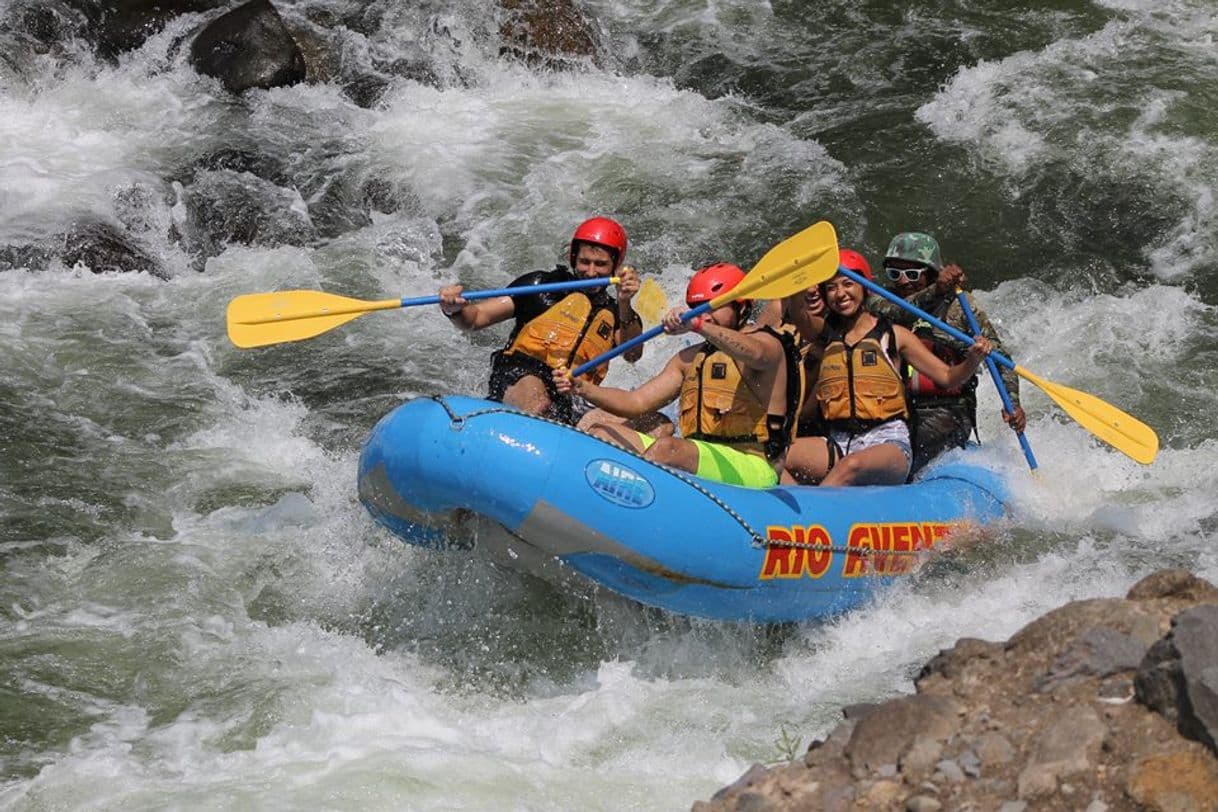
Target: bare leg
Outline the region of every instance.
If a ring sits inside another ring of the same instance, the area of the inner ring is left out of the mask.
[[[506,388],[503,400],[504,404],[528,413],[541,416],[548,416],[552,403],[544,382],[539,377],[532,375],[525,375]]]
[[[822,481],[829,471],[829,460],[828,439],[817,436],[798,437],[787,450],[785,462],[785,469],[781,478],[783,484],[799,484],[814,485]]]
[[[575,428],[579,430],[591,433],[591,427],[598,424],[603,425],[618,425],[656,437],[671,436],[676,432],[671,420],[658,412],[649,412],[633,418],[625,418],[614,415],[601,409],[593,409],[582,417]]]
[[[638,433],[620,423],[598,423],[587,426],[583,430],[590,435],[641,455],[645,452],[643,442]]]
[[[627,421],[627,425],[637,430],[657,438],[672,437],[675,433],[675,426],[669,418],[658,412],[650,412]]]
[[[871,484],[878,485],[900,484],[905,481],[908,469],[908,460],[898,446],[892,443],[883,443],[864,450],[848,454],[838,461],[821,482],[821,486],[867,485]]]
[[[655,462],[671,466],[692,473],[697,473],[699,460],[699,448],[690,441],[674,437],[658,438],[655,443],[644,452],[644,457]]]

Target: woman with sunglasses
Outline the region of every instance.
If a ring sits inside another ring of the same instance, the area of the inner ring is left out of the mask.
[[[973,376],[991,345],[985,337],[978,337],[960,363],[950,366],[937,357],[907,328],[870,313],[864,305],[869,294],[861,284],[840,273],[823,284],[821,292],[828,309],[823,336],[824,350],[813,394],[829,432],[827,437],[798,437],[790,448],[786,462],[786,472],[798,482],[834,486],[861,484],[898,484],[907,480],[913,456],[909,428],[910,411],[900,365],[908,364],[944,388],[958,386]]]
[[[968,334],[973,332],[955,292],[964,286],[964,271],[957,265],[943,264],[938,243],[931,235],[906,231],[894,237],[884,256],[884,272],[894,292],[935,317]],[[911,423],[914,453],[911,473],[915,473],[945,450],[966,445],[971,434],[976,432],[976,377],[970,378],[963,385],[945,389],[914,370],[907,370],[907,389],[913,416]],[[871,297],[867,308],[873,313],[910,328],[935,355],[950,366],[963,358],[964,348],[956,341],[900,307],[879,297]],[[1022,431],[1027,419],[1019,403],[1019,379],[1013,372],[1003,367],[1001,373],[1015,407],[1013,415],[1003,411],[1001,416],[1015,431]],[[985,313],[978,308],[970,295],[965,294],[984,335],[996,351],[1005,352],[1001,340]]]

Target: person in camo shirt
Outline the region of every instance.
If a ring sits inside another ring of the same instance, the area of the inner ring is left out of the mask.
[[[956,264],[943,265],[939,244],[931,235],[915,232],[903,232],[892,238],[883,261],[884,272],[893,292],[932,315],[967,334],[973,333],[955,293],[965,282],[964,271]],[[911,476],[939,454],[951,447],[963,447],[971,434],[976,432],[976,376],[961,386],[945,390],[914,370],[908,370],[908,393],[912,408],[913,458]],[[950,365],[964,358],[964,349],[953,339],[898,305],[877,296],[868,298],[868,309],[875,314],[907,327],[937,356]],[[1014,406],[1014,415],[1002,410],[1003,420],[1020,433],[1026,425],[1026,416],[1019,402],[1018,375],[1003,366],[1001,374]],[[986,315],[966,292],[967,300],[985,336],[995,351],[1005,353],[1000,338]]]

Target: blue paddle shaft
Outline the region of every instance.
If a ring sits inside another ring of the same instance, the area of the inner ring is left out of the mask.
[[[594,358],[578,366],[571,371],[571,376],[576,377],[583,374],[664,332],[663,324],[656,326]],[[688,322],[697,316],[710,312],[712,308],[710,302],[706,302],[691,309],[682,314],[680,319],[684,322]]]
[[[594,279],[585,279],[561,282],[521,286],[498,289],[463,292],[461,297],[467,300],[474,300],[492,298],[503,296],[530,295],[552,292],[602,287],[612,284],[609,277],[599,277]],[[441,298],[437,295],[401,299],[400,306],[407,307],[439,303]]]
[[[854,271],[844,267],[839,267],[838,272],[857,282],[876,294],[916,315],[969,347],[973,344],[974,338],[946,323]],[[987,356],[1013,371],[1017,365],[1005,356],[997,352],[991,351]]]
[[[1015,408],[1007,387],[1000,374],[996,362],[987,355],[985,361],[1006,412],[1013,417],[1015,413]],[[957,298],[974,335],[981,335],[981,328],[969,303],[965,291],[957,290]],[[1036,470],[1038,465],[1029,443],[1024,433],[1020,431],[1017,436],[1025,457],[1031,470]]]

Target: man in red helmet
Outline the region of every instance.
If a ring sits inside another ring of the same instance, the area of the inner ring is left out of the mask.
[[[746,324],[751,302],[733,301],[687,323],[681,320],[683,308],[672,309],[663,319],[664,330],[671,334],[697,332],[706,342],[683,349],[674,355],[659,374],[632,391],[606,387],[585,378],[572,379],[564,368],[554,371],[554,382],[560,392],[574,393],[610,414],[633,419],[653,412],[679,398],[679,426],[682,436],[655,437],[615,423],[598,423],[587,427],[589,433],[642,454],[645,458],[714,480],[750,487],[769,487],[777,483],[787,448],[792,440],[803,385],[793,327],[774,328]],[[697,270],[686,289],[686,302],[691,307],[713,300],[730,290],[746,276],[740,268],[723,262]]]
[[[462,330],[474,331],[514,318],[515,322],[506,346],[493,355],[488,397],[519,409],[574,425],[587,409],[554,386],[551,369],[578,365],[642,333],[642,322],[630,304],[640,285],[636,270],[624,264],[628,238],[622,226],[608,217],[594,217],[580,224],[574,232],[568,252],[569,268],[560,264],[554,270],[529,272],[510,283],[510,288],[619,275],[616,298],[603,288],[536,294],[525,293],[470,302],[462,298],[463,286],[456,284],[439,289],[441,312]],[[642,346],[623,353],[627,361],[634,362],[642,356]],[[607,372],[604,364],[591,374],[599,381]]]

